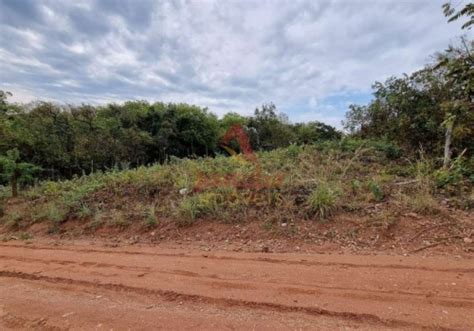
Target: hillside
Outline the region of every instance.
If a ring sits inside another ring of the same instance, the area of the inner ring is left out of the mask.
[[[327,142],[314,145],[298,146],[253,154],[239,154],[229,157],[190,159],[173,159],[166,164],[121,171],[100,172],[64,181],[44,181],[26,190],[17,198],[9,198],[9,188],[2,188],[2,205],[1,230],[4,239],[49,236],[75,238],[102,237],[117,241],[148,242],[176,241],[193,239],[199,243],[223,245],[236,249],[263,250],[291,250],[304,245],[362,250],[395,250],[403,252],[446,247],[454,250],[469,252],[472,248],[471,242],[473,207],[472,183],[465,174],[465,165],[459,160],[449,172],[437,169],[434,161],[422,157],[413,162],[402,156],[402,152],[392,144],[366,140],[344,139],[338,142]]]

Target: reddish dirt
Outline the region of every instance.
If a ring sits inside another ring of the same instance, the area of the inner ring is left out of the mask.
[[[257,330],[302,329],[451,329],[474,330],[474,263],[472,259],[459,257],[441,257],[333,254],[213,252],[190,249],[143,246],[126,246],[115,248],[80,243],[55,245],[38,242],[29,243],[9,242],[0,245],[0,329],[40,329],[51,330],[74,329],[90,330],[95,329],[253,329]]]

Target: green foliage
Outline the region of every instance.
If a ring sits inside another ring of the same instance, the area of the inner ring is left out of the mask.
[[[2,220],[16,227],[25,227],[34,222],[50,222],[52,232],[60,230],[62,222],[75,219],[90,222],[84,226],[93,231],[104,224],[122,229],[137,221],[147,228],[161,226],[161,222],[175,222],[179,225],[189,225],[199,219],[233,222],[271,217],[275,225],[287,219],[301,219],[308,216],[323,219],[341,212],[352,212],[363,213],[372,204],[383,202],[385,206],[406,209],[428,214],[439,211],[437,195],[459,200],[458,206],[469,206],[469,193],[473,186],[469,180],[474,168],[467,158],[454,159],[451,168],[439,170],[439,162],[422,154],[412,161],[402,158],[392,161],[388,160],[383,148],[375,147],[378,143],[368,140],[347,138],[342,141],[300,146],[295,145],[267,152],[257,152],[253,161],[241,156],[189,159],[157,165],[119,171],[112,170],[55,182],[49,181],[40,182],[24,192],[21,198],[8,205]],[[449,182],[444,187],[436,187],[438,182]],[[444,170],[451,178],[446,180]],[[0,196],[4,195],[4,190],[0,190]]]
[[[433,175],[436,187],[451,190],[460,185],[466,178],[471,178],[473,169],[466,165],[462,156],[458,156],[452,163],[449,168],[441,168],[435,171],[434,171]]]
[[[11,183],[12,187],[12,195],[16,197],[17,191],[17,184],[28,184],[32,182],[34,177],[34,174],[38,172],[40,168],[32,164],[25,162],[19,162],[20,156],[19,150],[15,148],[7,151],[4,155],[0,155],[0,180],[6,181]]]
[[[462,29],[470,29],[473,24],[474,26],[474,3],[468,3],[460,9],[456,10],[456,9],[450,2],[443,4],[443,9],[445,16],[449,18],[448,22],[456,21],[465,16],[468,20],[462,25]]]
[[[11,229],[17,229],[20,227],[20,223],[22,219],[22,218],[21,214],[15,211],[8,214],[4,217],[4,221],[6,226]]]
[[[69,211],[66,206],[65,206],[60,203],[57,203],[51,202],[45,205],[44,204],[43,210],[41,210],[38,217],[39,219],[43,219],[51,222],[54,224],[59,224],[65,221],[68,215]]]
[[[377,82],[373,85],[374,93],[374,99],[367,106],[351,105],[346,115],[345,128],[353,134],[365,138],[383,139],[395,143],[411,153],[415,152],[422,146],[428,154],[441,155],[444,146],[445,136],[445,128],[443,124],[449,113],[455,119],[453,125],[453,151],[459,153],[467,148],[467,155],[471,155],[474,144],[474,105],[471,98],[474,93],[474,59],[473,55],[474,42],[461,39],[461,44],[455,47],[451,46],[444,52],[437,55],[436,63],[429,65],[415,73],[398,78],[392,77],[383,82]],[[387,157],[392,158],[397,157],[398,151],[391,149],[386,149]]]
[[[159,223],[159,221],[157,215],[156,206],[154,205],[150,205],[145,212],[145,221],[146,227],[151,228],[156,227]]]
[[[24,241],[27,240],[32,239],[33,237],[31,233],[27,232],[21,232],[19,236],[19,239]]]
[[[311,215],[315,215],[323,219],[331,215],[335,211],[337,207],[337,203],[339,195],[338,189],[331,186],[327,183],[319,183],[316,187],[310,194],[306,201],[307,207]]]
[[[314,143],[330,139],[338,139],[341,135],[334,128],[318,122],[294,125],[289,123],[286,115],[278,112],[274,104],[264,105],[258,109],[253,117],[246,117],[233,113],[226,114],[221,120],[204,108],[185,104],[166,104],[158,102],[153,104],[143,101],[135,101],[96,107],[89,105],[63,107],[55,104],[43,102],[30,107],[7,104],[6,93],[2,91],[1,106],[5,111],[0,112],[0,152],[5,170],[0,172],[4,175],[0,180],[0,185],[11,180],[13,165],[21,172],[19,184],[31,184],[34,176],[55,181],[100,171],[125,170],[157,163],[175,163],[182,158],[197,158],[222,153],[220,140],[229,128],[236,124],[243,126],[254,150],[269,150],[287,146],[293,143],[304,144]],[[230,147],[239,152],[239,145],[234,141],[230,141]],[[9,161],[13,152],[17,154],[13,163]],[[187,183],[177,183],[178,186],[191,184]]]
[[[211,192],[204,192],[192,196],[186,197],[181,201],[178,210],[179,222],[183,225],[191,224],[195,219],[205,216],[216,215],[217,212],[222,204],[222,195],[217,193]]]
[[[385,197],[385,194],[379,183],[373,180],[370,180],[368,183],[368,188],[370,191],[374,200],[374,201],[378,202],[382,201]]]

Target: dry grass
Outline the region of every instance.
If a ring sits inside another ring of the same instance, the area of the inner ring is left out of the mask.
[[[226,222],[239,222],[248,218],[284,220],[289,219],[329,219],[340,212],[362,213],[372,206],[383,204],[386,213],[399,213],[401,209],[426,214],[435,214],[439,212],[438,196],[440,192],[434,183],[435,164],[424,158],[413,164],[402,158],[393,160],[386,151],[390,148],[361,141],[350,140],[311,146],[291,146],[287,149],[258,153],[257,162],[248,160],[240,156],[211,158],[194,160],[174,160],[168,164],[123,171],[100,173],[60,182],[44,182],[26,191],[21,198],[22,204],[4,207],[0,220],[12,228],[26,228],[34,222],[51,222],[53,231],[68,219],[81,221],[91,229],[107,226],[123,229],[140,220],[143,227],[150,228],[157,226],[165,220],[175,222],[180,226],[189,225],[200,219],[209,219]],[[470,195],[460,195],[450,198],[463,199]],[[472,183],[464,180],[463,185],[470,185],[472,191]],[[0,195],[5,196],[6,188]]]

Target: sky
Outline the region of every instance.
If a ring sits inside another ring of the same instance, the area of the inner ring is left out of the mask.
[[[12,102],[43,100],[77,104],[83,103],[98,104],[138,99],[151,101],[184,102],[207,108],[220,116],[231,110],[249,116],[260,104],[272,102],[294,122],[318,120],[339,128],[350,103],[365,104],[371,100],[371,85],[376,81],[382,81],[393,75],[413,72],[431,61],[433,53],[443,50],[463,33],[458,22],[447,24],[441,8],[443,0],[341,0],[337,1],[259,0],[174,1],[120,0],[61,1],[57,0],[0,0],[0,89],[13,92]]]

